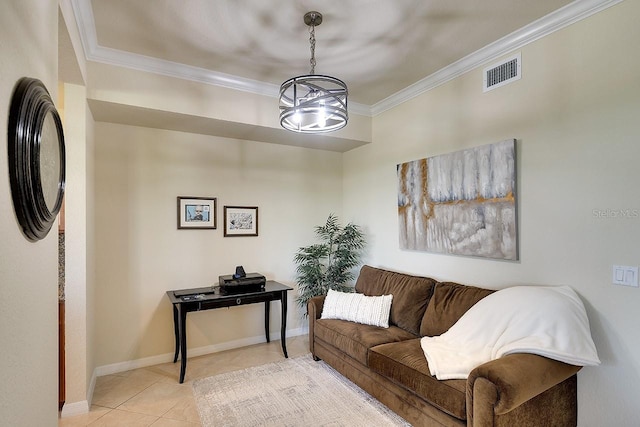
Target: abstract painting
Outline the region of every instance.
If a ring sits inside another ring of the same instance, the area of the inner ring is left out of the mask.
[[[509,260],[518,260],[516,200],[516,143],[514,138],[505,141],[409,162],[397,165],[398,193],[399,240],[401,249]]]

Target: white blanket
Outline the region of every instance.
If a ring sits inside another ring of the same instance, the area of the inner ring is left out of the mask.
[[[588,319],[582,302],[575,292],[567,286],[556,287],[518,286],[500,290],[482,299],[470,309],[446,332],[439,336],[421,338],[421,345],[427,359],[431,374],[440,380],[451,379],[466,379],[471,370],[484,363],[510,353],[532,353],[579,366],[596,365],[600,363],[590,331]]]

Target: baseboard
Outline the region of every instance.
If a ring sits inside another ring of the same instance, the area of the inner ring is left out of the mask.
[[[86,399],[85,401],[76,402],[72,403],[64,403],[63,407],[60,413],[60,417],[63,418],[88,413],[90,405]]]
[[[91,407],[93,395],[96,383],[97,375],[96,369],[94,369],[90,382],[89,388],[87,392],[88,407],[90,408]]]
[[[87,392],[87,400],[82,401],[78,402],[69,403],[65,402],[61,411],[60,412],[60,417],[63,418],[87,413],[89,412],[94,391],[97,377],[96,370],[94,370],[89,385]]]
[[[122,362],[96,367],[94,371],[94,376],[97,377],[124,372],[135,369],[169,362],[173,361],[173,353],[165,353],[167,354],[158,355],[145,358]],[[191,351],[189,351],[189,356],[191,356]]]
[[[94,377],[120,373],[135,369],[151,366],[164,363],[173,362],[174,352],[128,361],[97,367],[94,372]],[[201,347],[188,349],[188,358],[200,356],[261,343],[265,341],[264,335],[262,335]],[[297,329],[287,330],[287,337],[306,335],[308,332],[308,325]],[[272,341],[279,341],[280,331],[273,331],[269,334],[273,337],[278,337],[278,339],[272,339]]]

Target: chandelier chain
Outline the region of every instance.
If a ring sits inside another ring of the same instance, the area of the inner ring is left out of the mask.
[[[309,31],[310,35],[309,39],[311,56],[310,61],[311,68],[310,73],[311,75],[315,74],[316,59],[315,58],[315,47],[316,43],[315,34],[315,25],[313,24],[309,26]]]

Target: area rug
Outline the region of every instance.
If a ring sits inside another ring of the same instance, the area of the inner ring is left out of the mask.
[[[404,426],[410,425],[371,396],[331,368],[326,363],[313,361],[311,354],[238,371],[226,373],[194,381],[193,392],[202,424],[206,427],[217,426]]]

